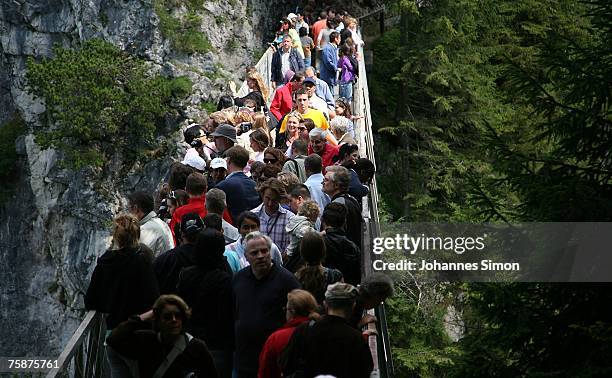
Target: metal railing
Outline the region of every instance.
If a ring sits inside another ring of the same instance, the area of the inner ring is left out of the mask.
[[[106,333],[106,315],[93,310],[88,312],[60,355],[58,359],[58,369],[52,369],[45,378],[50,378],[63,377],[67,376],[80,378],[103,377],[109,376],[106,361],[106,354],[104,344]]]
[[[375,144],[372,132],[372,122],[369,99],[369,94],[363,48],[359,46],[359,74],[357,82],[354,87],[353,98],[354,115],[363,117],[355,120],[356,137],[360,150],[360,156],[365,156],[376,166],[376,162],[374,148]],[[362,240],[362,276],[366,276],[372,273],[372,245],[373,239],[380,236],[380,227],[378,213],[378,191],[375,179],[369,184],[370,194],[363,198],[363,215],[365,222],[364,236]],[[377,329],[378,336],[371,336],[369,340],[376,369],[381,377],[393,377],[393,366],[384,304],[380,304],[374,312],[378,320],[375,328],[373,324],[369,325],[370,329]]]

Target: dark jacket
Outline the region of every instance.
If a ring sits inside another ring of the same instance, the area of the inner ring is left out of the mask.
[[[327,315],[313,325],[306,323],[302,324],[295,330],[282,358],[284,361],[283,372],[286,376],[297,371],[302,371],[304,377],[314,377],[320,375],[331,375],[338,378],[368,378],[373,369],[373,361],[368,345],[363,338],[360,331],[354,328],[343,318],[331,315]]]
[[[281,54],[282,48],[279,48],[274,54],[272,59],[271,68],[271,81],[282,84],[284,82],[284,78],[282,74],[282,61]],[[295,73],[303,71],[305,69],[303,60],[295,48],[291,48],[289,55],[289,62],[290,70]]]
[[[345,192],[346,193],[339,193],[332,198],[332,202],[341,203],[347,208],[347,219],[345,227],[346,232],[346,236],[358,246],[361,247],[361,242],[363,230],[363,218],[361,212],[361,204],[351,195]]]
[[[348,191],[349,194],[355,198],[360,205],[362,202],[362,198],[368,194],[369,194],[369,188],[361,183],[358,175],[354,169],[349,169],[349,170],[351,176]]]
[[[157,335],[152,329],[151,324],[132,317],[127,321],[120,324],[112,333],[107,340],[108,345],[120,354],[130,359],[137,360],[140,377],[152,377],[171,350],[171,346],[165,345],[160,342]],[[182,378],[193,372],[198,377],[218,377],[214,363],[205,343],[197,338],[193,338],[188,343],[184,351],[176,357],[163,376],[169,378]]]
[[[225,192],[227,205],[233,220],[235,221],[240,213],[254,208],[261,204],[261,200],[258,193],[255,189],[256,183],[242,172],[238,172],[230,175],[216,185],[217,188]]]
[[[108,250],[98,259],[85,298],[85,306],[87,310],[96,310],[110,314],[106,319],[107,329],[113,329],[121,322],[127,320],[130,315],[139,314],[149,310],[159,295],[158,285],[152,267],[152,260],[153,252],[141,243],[138,248],[125,248],[117,250]]]
[[[360,248],[354,243],[347,238],[343,230],[335,228],[327,228],[324,237],[326,248],[326,256],[324,266],[337,269],[343,274],[345,282],[355,285],[359,284],[361,280],[361,259]]]
[[[293,274],[281,267],[274,264],[269,274],[260,280],[253,275],[251,267],[246,267],[234,275],[233,286],[235,298],[236,320],[235,324],[236,346],[234,365],[237,370],[239,377],[246,376],[256,376],[258,369],[258,360],[260,352],[268,336],[283,325],[286,319],[284,309],[287,299],[287,295],[291,290],[301,287]]]
[[[257,106],[255,110],[257,112],[261,111],[262,106],[265,113],[269,110],[266,103],[266,99],[264,99],[262,93],[259,91],[253,91],[248,93],[243,97],[238,97],[234,98],[234,104],[240,107],[244,106],[245,100],[250,99],[256,102]]]
[[[158,256],[153,263],[153,267],[160,290],[160,294],[176,294],[179,274],[183,268],[195,265],[194,250],[194,244],[183,244]]]
[[[192,266],[182,271],[178,284],[178,295],[185,300],[192,309],[192,317],[189,323],[188,332],[205,341],[211,350],[234,350],[234,309],[232,283],[232,274],[224,270],[216,268],[212,269],[204,269],[199,266]]]

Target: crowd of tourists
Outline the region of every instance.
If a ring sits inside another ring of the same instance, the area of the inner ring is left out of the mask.
[[[182,160],[172,165],[164,183],[156,192],[138,191],[128,194],[126,211],[113,220],[112,245],[98,260],[85,297],[85,307],[106,313],[108,362],[113,377],[312,377],[320,375],[339,377],[369,377],[374,365],[362,326],[377,320],[365,313],[393,294],[393,282],[383,274],[362,277],[362,242],[363,226],[362,205],[376,169],[370,160],[360,156],[352,107],[353,86],[358,74],[358,46],[364,44],[356,32],[357,19],[329,8],[314,21],[309,15],[291,13],[283,19],[275,40],[271,76],[272,88],[267,88],[264,78],[251,66],[245,71],[249,93],[239,98],[234,92],[220,98],[217,111],[204,120],[190,120],[183,133],[188,148]]]

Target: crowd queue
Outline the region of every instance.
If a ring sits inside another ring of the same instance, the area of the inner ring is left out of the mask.
[[[98,260],[85,297],[85,307],[107,313],[107,354],[112,377],[312,377],[320,375],[339,377],[369,377],[374,364],[361,327],[377,319],[364,313],[393,294],[393,282],[382,273],[361,278],[362,198],[368,195],[375,168],[371,161],[359,156],[352,111],[353,84],[358,74],[358,46],[364,44],[356,32],[357,19],[327,8],[315,22],[309,14],[289,14],[281,23],[273,48],[271,88],[267,88],[261,75],[251,66],[245,76],[249,91],[245,96],[227,95],[220,98],[218,109],[202,122],[189,124],[184,131],[185,143],[189,146],[182,161],[173,164],[164,183],[155,194],[139,190],[128,195],[128,209],[113,220],[112,245]]]

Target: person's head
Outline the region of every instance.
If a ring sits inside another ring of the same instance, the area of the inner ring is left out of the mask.
[[[140,226],[139,221],[133,214],[123,213],[113,219],[112,238],[114,248],[118,249],[125,248],[133,248],[138,246],[140,235]]]
[[[348,162],[354,163],[359,157],[359,147],[355,144],[346,143],[341,145],[338,154],[334,159],[334,161],[338,161],[341,165]]]
[[[349,119],[350,119],[352,115],[349,102],[345,99],[343,98],[338,98],[335,103],[335,112],[337,116],[343,116]]]
[[[188,203],[189,196],[186,191],[179,189],[169,192],[167,199],[168,213],[172,216],[177,208],[184,205]]]
[[[301,27],[299,30],[299,35],[300,37],[304,37],[308,35],[308,31],[307,31],[306,27]]]
[[[207,182],[205,177],[200,173],[194,172],[187,177],[186,186],[186,191],[191,198],[202,197],[206,193],[207,187]]]
[[[340,44],[342,45],[346,43],[347,41],[347,40],[351,39],[352,35],[352,31],[346,28],[340,32]]]
[[[220,232],[223,232],[222,222],[222,218],[220,215],[212,213],[208,213],[203,219],[204,224],[207,229],[209,228]]]
[[[285,35],[283,38],[281,45],[282,50],[286,52],[287,51],[289,51],[292,46],[292,39],[289,35]]]
[[[339,55],[340,57],[345,56],[349,57],[352,56],[352,50],[351,46],[345,43],[345,44],[340,45],[339,50]]]
[[[215,145],[220,154],[232,147],[237,143],[236,134],[236,128],[229,124],[225,123],[219,125],[211,135],[214,139]]]
[[[257,130],[259,129],[265,132],[270,142],[272,140],[268,127],[266,119],[266,115],[258,112],[258,113],[254,114],[253,117],[253,123],[252,128],[253,130]]]
[[[224,269],[225,258],[223,254],[225,250],[225,240],[222,233],[218,230],[212,227],[205,227],[202,231],[198,233],[194,246],[194,262],[206,271],[212,270],[216,268]]]
[[[269,145],[269,138],[267,134],[261,129],[256,129],[249,135],[250,147],[256,152],[260,152],[265,150]]]
[[[270,272],[272,265],[271,253],[272,245],[272,240],[266,235],[258,231],[254,231],[246,235],[244,238],[243,244],[245,252],[245,257],[249,264],[254,276],[258,279],[265,277]]]
[[[311,200],[306,200],[308,201],[303,202],[299,208],[297,214],[305,217],[314,224],[317,220],[320,213],[320,209],[318,205],[315,201]]]
[[[219,98],[219,99],[216,110],[219,111],[235,106],[234,105],[233,97],[228,95],[224,95]]]
[[[325,11],[321,11],[319,15],[319,17],[321,20],[325,20],[328,16],[328,13]]]
[[[298,127],[299,135],[299,139],[304,140],[308,145],[309,141],[310,143],[309,132],[316,127],[313,120],[309,118],[305,118],[300,124]]]
[[[300,289],[294,289],[287,294],[286,315],[287,322],[297,317],[310,317],[317,312],[317,302],[313,295],[308,291]]]
[[[332,31],[334,32],[330,33],[329,38],[330,43],[332,43],[336,45],[339,45],[340,41],[340,35],[338,32]]]
[[[296,102],[297,106],[296,108],[299,113],[304,114],[308,111],[309,105],[309,97],[308,92],[304,89],[299,89],[296,93]]]
[[[314,67],[310,66],[306,68],[304,72],[305,76],[305,77],[309,78],[313,78],[316,82],[316,71]]]
[[[325,149],[326,141],[325,135],[325,131],[320,128],[313,128],[309,133],[310,144],[314,153],[322,155]]]
[[[375,173],[375,167],[372,161],[366,158],[360,158],[355,161],[355,165],[354,169],[358,175],[359,179],[362,184],[367,184],[371,183]]]
[[[307,265],[316,266],[322,263],[325,258],[326,254],[326,245],[323,236],[317,232],[312,231],[305,233],[300,243],[300,253]]]
[[[215,188],[211,188],[206,194],[205,199],[206,197],[205,205],[207,212],[213,214],[222,215],[226,207],[226,194],[222,190]]]
[[[143,191],[137,191],[128,195],[128,208],[129,212],[135,216],[140,220],[148,214],[154,209],[154,201],[153,197],[150,193]]]
[[[326,168],[326,173],[324,177],[322,191],[332,197],[337,194],[347,192],[350,180],[350,174],[348,170],[344,167],[340,166],[330,166]]]
[[[290,203],[289,204],[292,212],[297,214],[300,207],[303,203],[311,198],[309,190],[307,186],[303,184],[299,184],[293,188],[289,195],[290,199]]]
[[[258,216],[254,213],[250,211],[246,211],[239,214],[239,215],[236,221],[236,226],[238,230],[242,237],[244,237],[248,234],[252,232],[260,230],[260,220]]]
[[[340,316],[347,318],[351,316],[359,290],[352,285],[343,282],[339,282],[328,286],[325,295],[325,303],[329,314]]]
[[[293,76],[290,81],[291,85],[290,87],[292,93],[302,88],[302,83],[304,80],[304,76],[303,72],[296,72]]]
[[[264,100],[268,99],[269,91],[261,75],[256,71],[251,72],[247,74],[247,84],[252,90],[256,90],[260,91]]]
[[[285,157],[284,153],[280,150],[272,147],[269,147],[264,150],[264,163],[270,165],[274,165],[282,169],[285,161]]]
[[[222,111],[217,111],[210,114],[205,126],[206,131],[211,132],[213,132],[219,125],[228,123],[229,122],[228,118],[228,114]]]
[[[392,279],[388,276],[382,273],[374,273],[364,278],[359,287],[359,299],[366,309],[372,309],[382,302],[393,295],[394,291],[394,284]]]
[[[217,183],[224,179],[227,175],[227,164],[226,159],[220,158],[214,158],[210,164],[210,175],[216,184]]]
[[[277,174],[277,178],[283,185],[285,189],[286,193],[290,193],[294,187],[295,187],[301,184],[301,182],[296,174],[292,172],[286,171],[282,171]]]
[[[184,300],[176,295],[170,294],[162,295],[157,299],[153,305],[153,328],[161,334],[162,342],[170,343],[183,333],[183,322],[187,320],[191,317],[191,310]]]
[[[307,153],[307,149],[308,145],[307,142],[301,139],[296,139],[292,144],[291,149],[292,157],[300,156],[305,156]]]
[[[205,138],[205,134],[204,132],[198,124],[193,124],[188,127],[183,133],[184,139],[187,144],[191,144],[192,140],[198,139]]]
[[[192,244],[195,242],[200,231],[204,230],[204,224],[202,220],[198,214],[194,212],[188,213],[182,216],[180,226],[180,235],[184,244]]]
[[[326,205],[321,218],[322,224],[325,228],[335,228],[339,229],[345,226],[347,215],[347,208],[343,204],[332,202]]]
[[[169,179],[168,178],[168,183],[170,190],[185,189],[187,177],[195,170],[188,166],[178,162],[171,164]]]
[[[258,185],[260,185],[267,180],[271,178],[276,178],[278,174],[282,171],[282,168],[277,165],[267,164],[266,163],[257,181]]]
[[[305,171],[308,177],[309,176],[315,174],[321,173],[322,171],[322,159],[320,155],[316,154],[309,154],[304,161]]]
[[[241,146],[233,146],[225,152],[226,161],[228,166],[228,172],[242,171],[247,164],[249,159],[249,154],[247,150]]]
[[[262,176],[264,168],[266,167],[266,164],[260,161],[256,161],[252,163],[250,171],[251,173],[251,178],[257,183],[259,182]]]
[[[335,116],[330,122],[330,126],[331,130],[334,135],[338,140],[344,135],[347,133],[350,122],[346,117],[342,116]]]
[[[352,30],[355,31],[358,25],[358,20],[352,17],[346,17],[345,20],[345,24],[347,28]]]
[[[298,129],[300,121],[304,119],[298,111],[291,111],[286,117],[287,121],[286,122],[286,127],[287,139],[297,138],[299,135],[299,131]]]
[[[307,93],[309,98],[315,95],[316,89],[316,82],[314,78],[309,77],[304,80],[303,84],[303,88],[305,89]]]
[[[281,202],[286,195],[285,187],[278,179],[274,178],[270,178],[261,184],[258,188],[258,190],[261,196],[265,211],[269,214],[275,213],[278,209]]]

